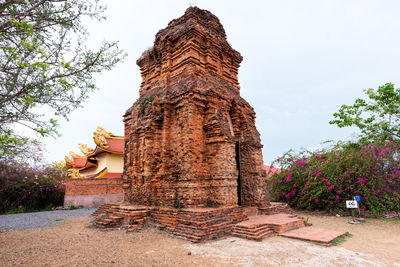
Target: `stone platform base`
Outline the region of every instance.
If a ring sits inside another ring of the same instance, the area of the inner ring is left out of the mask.
[[[198,242],[221,237],[231,233],[235,224],[239,222],[249,219],[241,206],[234,206],[215,208],[204,208],[180,209],[152,207],[128,206],[121,204],[106,204],[102,206],[93,214],[96,218],[95,224],[98,228],[105,229],[114,229],[112,228],[125,229],[129,231],[141,230],[145,225],[150,223],[155,224],[161,229],[166,230],[175,235],[183,239],[189,240],[193,242]]]
[[[258,215],[266,212],[273,213],[282,210],[293,211],[282,203],[275,203],[269,207],[263,208],[234,206],[215,208],[203,208],[181,209],[141,206],[124,205],[120,203],[104,204],[92,214],[96,218],[95,225],[101,229],[125,229],[127,232],[139,230],[150,224],[159,228],[167,231],[180,238],[195,242],[199,242],[229,235],[255,240],[260,240],[266,237],[277,235],[316,242],[328,246],[336,238],[346,234],[345,232],[341,232],[311,227],[304,227],[304,220],[298,217],[296,214],[280,213],[269,215]]]
[[[233,235],[239,237],[256,240],[259,240],[269,236],[275,235],[284,232],[302,227],[304,227],[304,221],[296,215],[286,214],[282,214],[268,215],[264,215],[250,216],[248,220],[236,224],[233,231]]]

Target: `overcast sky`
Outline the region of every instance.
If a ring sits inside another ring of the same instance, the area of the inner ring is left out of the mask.
[[[101,126],[117,135],[123,135],[122,115],[138,99],[141,80],[139,68],[135,63],[143,51],[152,46],[156,32],[166,27],[169,21],[182,15],[191,3],[216,15],[224,26],[228,40],[234,49],[240,52],[244,59],[238,71],[242,97],[256,110],[256,126],[262,138],[264,162],[268,163],[290,149],[315,148],[325,140],[348,140],[358,129],[340,128],[328,123],[342,104],[352,104],[356,98],[364,96],[363,89],[376,87],[390,81],[400,88],[400,1],[376,0],[301,0],[223,1],[192,0],[188,1],[112,0],[107,2],[107,20],[103,22],[88,22],[86,27],[90,30],[89,44],[94,47],[103,40],[119,40],[119,46],[129,54],[125,61],[109,72],[104,72],[96,79],[100,90],[93,93],[83,106],[72,113],[69,121],[60,120],[62,136],[56,139],[46,137],[47,162],[59,161],[71,150],[79,152],[78,143],[87,143],[91,148],[95,146],[92,137],[97,126]]]

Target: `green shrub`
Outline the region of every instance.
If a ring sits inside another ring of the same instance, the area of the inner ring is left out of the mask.
[[[374,143],[365,144],[359,143],[338,144],[333,148],[319,152],[311,152],[305,151],[297,155],[286,154],[281,160],[282,172],[273,176],[269,183],[269,188],[274,199],[286,202],[295,208],[309,210],[321,210],[337,212],[346,211],[345,200],[351,200],[357,195],[362,196],[361,209],[374,214],[393,211],[400,212],[400,150],[396,142],[386,142],[382,144]]]
[[[66,172],[61,168],[54,165],[43,167],[32,167],[25,163],[19,163],[15,161],[9,160],[7,161],[0,161],[0,213],[4,213],[12,211],[18,211],[22,212],[42,210],[57,206],[63,205],[65,188],[62,182],[66,176]]]
[[[178,209],[182,209],[184,207],[180,200],[180,199],[177,192],[175,192],[174,201],[174,208]]]

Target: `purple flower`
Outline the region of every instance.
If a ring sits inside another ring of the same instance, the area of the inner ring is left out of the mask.
[[[290,171],[288,174],[288,178],[286,179],[286,183],[290,181],[292,173]]]
[[[332,185],[329,187],[329,191],[330,190],[334,189],[334,185]]]
[[[369,180],[366,178],[362,179],[358,179],[358,182],[362,184],[364,184]]]

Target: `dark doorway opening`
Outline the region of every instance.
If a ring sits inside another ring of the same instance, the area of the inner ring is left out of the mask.
[[[237,185],[237,189],[238,205],[240,205],[242,204],[241,193],[241,179],[240,162],[240,149],[239,142],[236,142],[235,147],[235,153],[236,165],[238,172]]]

